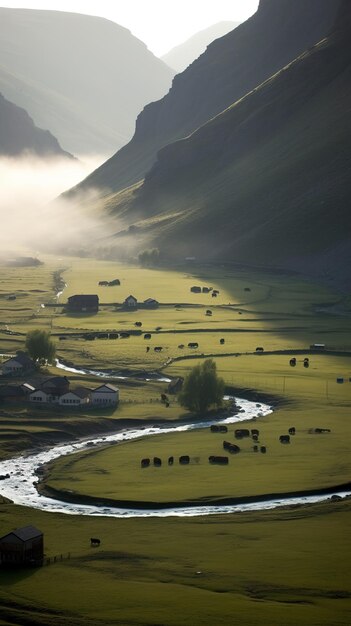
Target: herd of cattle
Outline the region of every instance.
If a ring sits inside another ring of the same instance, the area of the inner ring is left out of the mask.
[[[260,452],[264,454],[268,451],[265,445],[258,446],[260,432],[257,428],[249,429],[234,429],[234,435],[235,439],[239,440],[251,437],[254,443],[253,448],[253,452]],[[230,454],[238,454],[241,450],[240,446],[225,439],[222,443],[223,449]],[[229,463],[229,456],[209,455],[208,460],[209,464],[226,465]],[[141,459],[141,468],[145,468],[151,465],[158,467],[162,467],[162,459],[158,457],[153,457],[153,459],[145,458]],[[291,439],[296,433],[296,427],[290,427],[287,434],[283,434],[278,437],[281,444],[291,444]],[[211,433],[228,433],[228,426],[221,424],[215,424],[210,426]],[[332,432],[329,428],[313,428],[308,431],[311,434],[323,434]],[[189,465],[192,458],[188,455],[181,455],[178,459],[179,465]],[[169,456],[166,464],[171,466],[175,463],[175,456]],[[195,461],[198,462],[198,456]]]
[[[250,437],[254,443],[253,448],[253,452],[260,452],[264,454],[268,451],[265,445],[258,446],[260,432],[257,428],[249,429],[234,429],[234,435],[235,439],[239,440]],[[153,459],[147,458],[143,458],[140,464],[142,469],[151,466],[158,467],[162,467],[162,459],[158,457],[153,457]],[[240,446],[225,439],[222,443],[223,449],[230,454],[238,454],[241,450]],[[229,456],[209,455],[208,460],[209,464],[227,465],[229,462]],[[296,427],[290,427],[287,434],[283,434],[278,437],[281,444],[290,444],[292,436],[296,435]],[[215,424],[210,426],[211,433],[227,433],[229,428],[225,425],[219,425]],[[181,455],[178,460],[180,465],[188,465],[191,460],[190,455]],[[315,428],[309,432],[321,433],[330,432],[330,429]],[[169,456],[167,462],[169,466],[173,465],[175,461],[174,456]]]

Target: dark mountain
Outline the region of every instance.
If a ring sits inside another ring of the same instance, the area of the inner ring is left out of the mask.
[[[145,45],[124,28],[105,19],[65,12],[0,8],[0,90],[4,96],[27,110],[39,126],[50,129],[58,138],[62,145],[76,154],[91,153],[110,154],[127,142],[134,132],[136,116],[144,105],[161,97],[169,88],[174,72],[150,52]]]
[[[127,205],[130,231],[135,237],[135,245],[157,245],[166,256],[181,260],[184,256],[301,270],[332,276],[338,282],[350,285],[351,237],[351,217],[349,204],[351,185],[351,4],[346,0],[332,34],[313,47],[187,138],[169,145],[159,152],[157,162],[146,177],[142,186],[129,193],[129,199],[122,194],[115,206],[121,216]]]
[[[160,58],[178,73],[184,70],[205,51],[208,45],[215,40],[227,34],[239,25],[239,22],[222,21],[200,31],[187,40],[183,43],[173,48],[167,53]]]
[[[78,186],[78,190],[94,187],[117,191],[140,180],[155,162],[157,151],[164,146],[188,135],[274,74],[326,35],[334,22],[341,0],[265,0],[261,0],[257,13],[230,33],[210,44],[205,53],[181,74],[174,78],[171,90],[163,99],[147,106],[137,118],[135,135],[129,144],[123,148]]]
[[[69,153],[63,151],[57,140],[49,131],[38,128],[25,110],[15,105],[7,100],[0,94],[0,155],[13,156],[18,156],[24,153],[28,153],[42,157],[55,156],[61,156],[73,158]]]

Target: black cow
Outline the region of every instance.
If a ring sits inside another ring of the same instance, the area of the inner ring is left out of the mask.
[[[253,447],[253,451],[256,452],[258,452],[258,445],[254,445]]]
[[[225,339],[223,338],[220,339],[220,343],[222,346],[225,342]]]
[[[224,433],[228,432],[228,427],[225,425],[219,425],[219,432]]]
[[[90,538],[90,541],[91,547],[95,547],[100,546],[101,540],[97,538]]]
[[[331,432],[331,430],[326,428],[316,428],[315,427],[314,432],[318,434],[329,433]]]
[[[160,458],[156,457],[153,458],[153,463],[155,467],[160,467],[162,464],[162,462]]]
[[[251,429],[251,435],[254,436],[254,435],[259,436],[259,430],[257,429]]]
[[[194,349],[198,348],[198,343],[196,342],[189,342],[188,345],[189,348],[193,348]]]
[[[279,438],[280,443],[285,444],[289,444],[290,442],[290,435],[281,435]]]
[[[261,446],[260,451],[265,454],[267,450],[266,447],[267,446]]]
[[[151,334],[149,333],[145,333],[144,335],[144,339],[151,339]]]
[[[171,455],[168,459],[168,464],[169,466],[173,465],[174,461],[174,457],[172,456]]]
[[[155,348],[154,346],[154,351],[156,352],[160,352],[164,349],[160,346],[156,346]]]
[[[303,363],[303,365],[305,368],[309,368],[309,360],[307,360],[305,359]]]
[[[252,436],[253,441],[257,442],[258,440],[258,435],[255,434],[253,435]]]
[[[235,444],[231,444],[233,443],[227,441],[223,441],[223,448],[232,454],[236,454],[240,452],[240,447]]]
[[[145,458],[141,460],[141,468],[149,467],[150,463],[150,459],[149,458]]]
[[[289,362],[292,367],[296,366],[296,358],[294,357],[295,358],[291,358]]]
[[[247,429],[237,429],[234,431],[235,437],[235,438],[239,439],[250,436],[250,431]]]
[[[220,456],[216,456],[212,455],[210,456],[209,457],[209,463],[211,464],[215,464],[226,465],[230,462],[229,461],[228,457]]]
[[[148,345],[146,348],[146,352],[149,352],[150,351],[150,347]]]
[[[191,463],[190,462],[190,457],[187,455],[183,455],[179,457],[179,463],[183,465]]]
[[[133,324],[137,327],[141,327],[142,326],[142,322],[138,322],[138,321]]]
[[[291,435],[295,435],[296,431],[295,427],[290,427],[288,430],[289,434]]]

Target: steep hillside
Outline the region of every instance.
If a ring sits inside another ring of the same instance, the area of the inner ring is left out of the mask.
[[[11,156],[18,156],[24,153],[28,153],[39,156],[62,156],[72,158],[72,155],[62,150],[57,140],[49,131],[41,129],[37,127],[24,109],[18,107],[7,100],[0,93],[0,155]]]
[[[106,19],[64,12],[0,8],[0,90],[4,96],[27,110],[39,126],[47,128],[56,135],[62,145],[76,154],[89,153],[110,154],[127,142],[134,132],[136,116],[145,104],[158,99],[169,89],[174,72],[152,53],[126,29]]]
[[[123,217],[126,206],[133,246],[156,245],[166,256],[178,259],[193,255],[203,260],[218,260],[287,268],[327,274],[350,286],[349,264],[351,260],[351,217],[349,205],[351,194],[351,28],[345,12],[341,29],[336,31],[190,136],[166,147],[159,153],[157,162],[147,176],[142,186],[129,193],[129,198],[114,198],[116,212]]]
[[[341,0],[261,0],[257,13],[230,33],[210,44],[205,53],[181,74],[177,75],[168,94],[161,100],[146,107],[137,119],[135,134],[131,142],[100,167],[78,186],[78,190],[90,187],[117,190],[139,181],[155,162],[157,151],[170,142],[185,137],[261,83],[326,35],[334,22]]]
[[[181,44],[173,48],[167,53],[161,57],[164,62],[171,67],[178,73],[183,71],[196,59],[204,52],[209,44],[215,40],[227,34],[239,25],[239,22],[224,21],[215,24],[197,33],[192,37]]]

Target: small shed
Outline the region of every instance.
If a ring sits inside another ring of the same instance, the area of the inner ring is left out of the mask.
[[[44,550],[44,537],[42,532],[33,526],[30,525],[14,530],[0,538],[0,566],[40,566],[43,564]]]
[[[99,309],[99,300],[98,295],[93,294],[91,295],[74,295],[69,297],[67,301],[67,310],[70,312],[96,313]]]
[[[153,298],[147,298],[143,303],[143,308],[152,309],[158,308],[159,306],[159,302]]]
[[[201,293],[201,287],[199,286],[192,286],[190,289],[191,292],[196,293]]]
[[[137,300],[133,295],[129,295],[125,300],[124,302],[124,306],[128,308],[136,308],[138,303]]]
[[[114,405],[118,403],[119,399],[119,389],[111,384],[106,383],[96,388],[91,390],[91,401],[93,405],[97,406],[101,406]]]
[[[183,384],[184,380],[182,377],[172,378],[168,385],[167,391],[171,394],[175,394],[181,391]]]

